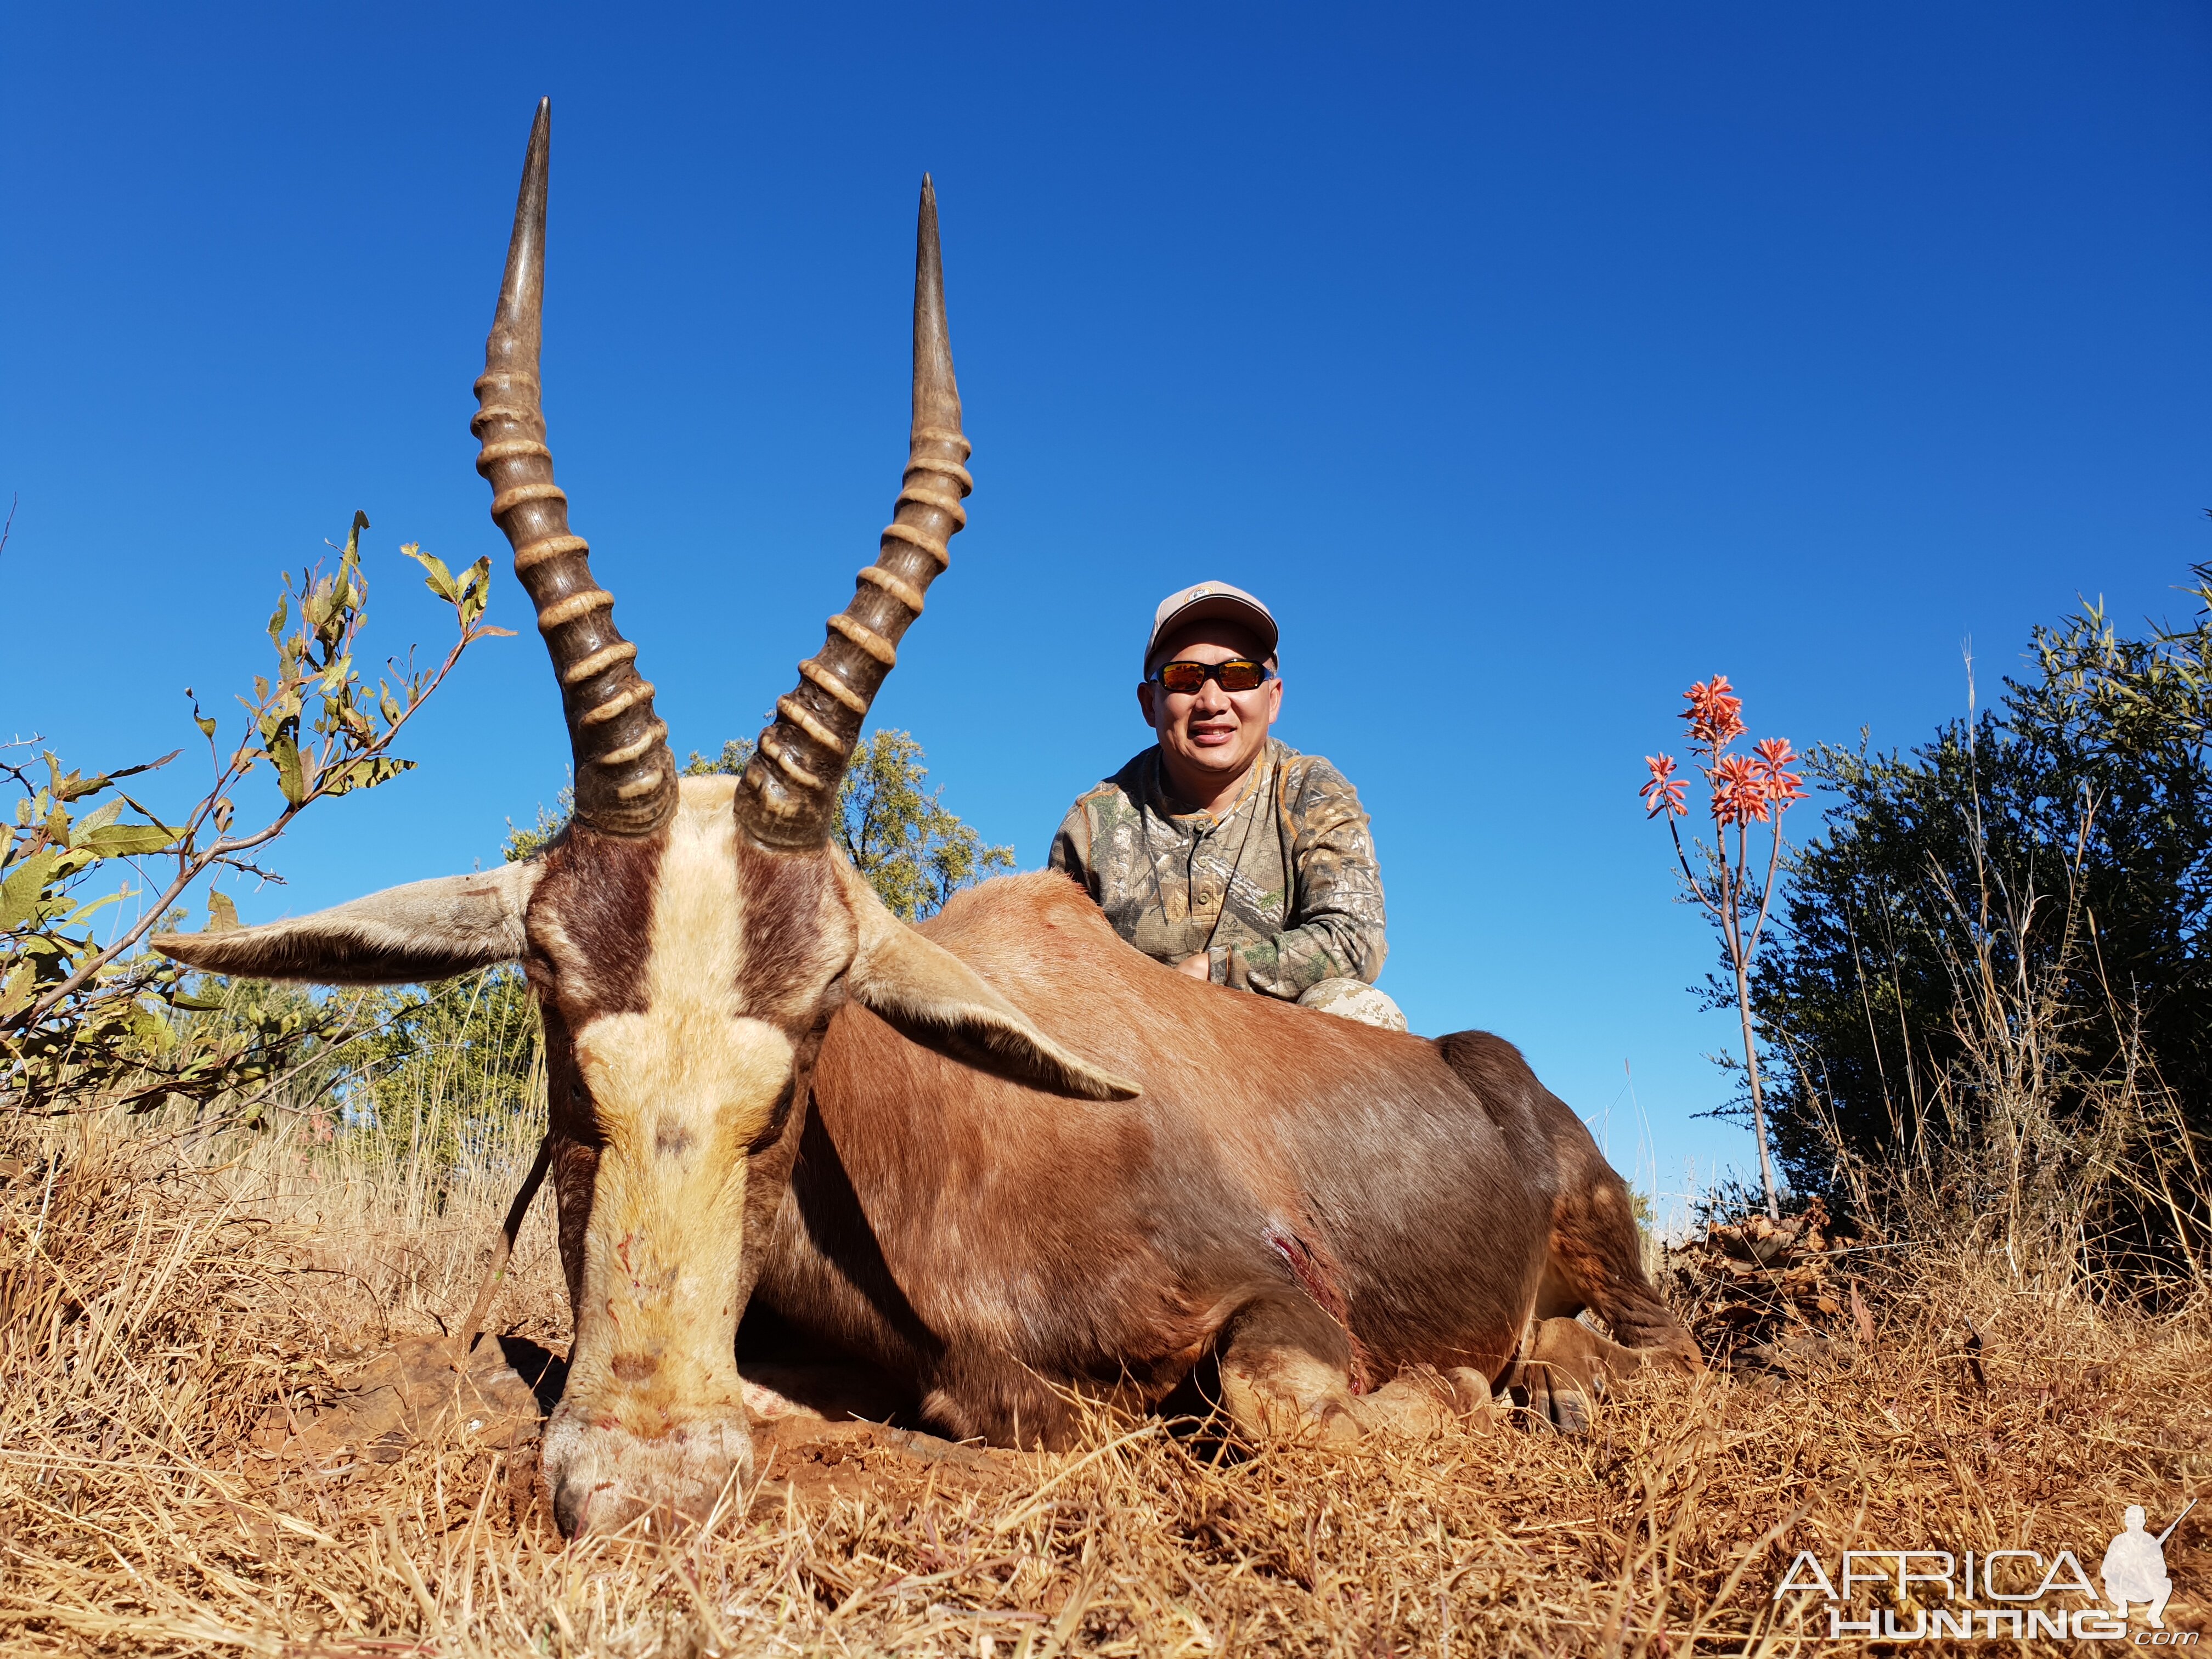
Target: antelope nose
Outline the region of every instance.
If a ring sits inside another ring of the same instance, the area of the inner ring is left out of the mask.
[[[558,1529],[564,1538],[573,1540],[583,1534],[586,1527],[592,1493],[586,1482],[571,1478],[562,1478],[554,1485],[551,1495],[552,1510]]]
[[[544,1443],[543,1468],[556,1523],[565,1538],[615,1531],[650,1511],[656,1528],[708,1519],[728,1494],[738,1502],[750,1484],[754,1462],[750,1434],[741,1415],[693,1417],[647,1437],[562,1408],[548,1425]]]

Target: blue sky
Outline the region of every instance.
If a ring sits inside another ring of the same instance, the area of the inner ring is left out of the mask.
[[[322,808],[271,857],[290,884],[238,894],[250,921],[483,860],[562,783],[566,745],[466,430],[528,119],[541,93],[556,106],[546,384],[560,473],[681,750],[753,732],[873,548],[902,459],[913,196],[925,168],[939,185],[953,339],[975,453],[972,523],[876,713],[921,738],[949,804],[1035,866],[1067,801],[1145,742],[1131,691],[1144,621],[1161,592],[1210,576],[1261,592],[1284,620],[1287,740],[1338,762],[1373,811],[1392,915],[1389,988],[1423,1030],[1498,1030],[1606,1134],[1615,1161],[1669,1194],[1750,1157],[1742,1131],[1693,1117],[1726,1091],[1702,1055],[1729,1036],[1685,993],[1711,955],[1633,792],[1692,678],[1731,674],[1757,736],[1909,744],[1964,706],[1964,641],[1987,684],[2081,592],[2130,617],[2179,607],[2170,586],[2212,547],[2206,525],[2210,17],[2197,6],[1143,8],[15,7],[0,39],[0,490],[21,501],[0,572],[0,726],[110,766],[185,740],[184,685],[220,700],[260,668],[274,579],[370,513],[371,646],[440,642],[438,610],[394,550],[414,540],[454,564],[495,555],[495,618],[526,629],[466,665],[407,745],[421,769],[377,793]]]

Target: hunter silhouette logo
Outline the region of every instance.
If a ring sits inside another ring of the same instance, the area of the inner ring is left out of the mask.
[[[2163,1532],[2152,1536],[2146,1530],[2146,1512],[2141,1505],[2130,1505],[2124,1513],[2124,1529],[2110,1541],[2101,1565],[2100,1574],[2107,1596],[2123,1620],[2127,1617],[2130,1603],[2148,1603],[2148,1621],[2157,1629],[2164,1630],[2163,1613],[2172,1589],[2163,1556],[2163,1544],[2197,1502],[2193,1498]]]
[[[2134,1632],[2134,1645],[2191,1647],[2199,1639],[2193,1631],[2166,1632],[2162,1615],[2174,1588],[2164,1560],[2164,1544],[2196,1503],[2192,1498],[2161,1533],[2148,1533],[2144,1507],[2129,1506],[2100,1562],[2101,1598],[2074,1550],[2061,1548],[2053,1558],[2030,1549],[2004,1548],[1959,1554],[1938,1549],[1869,1549],[1842,1552],[1833,1577],[1812,1551],[1798,1553],[1772,1595],[1816,1594],[1826,1602],[1827,1638],[1905,1641],[1939,1639],[2128,1641],[2130,1606],[2142,1606],[2150,1628]],[[1875,1594],[1893,1607],[1862,1606]]]

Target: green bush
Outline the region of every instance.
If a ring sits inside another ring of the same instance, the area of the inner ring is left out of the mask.
[[[2013,1235],[2077,1225],[2080,1249],[2107,1260],[2199,1259],[2207,1221],[2201,1148],[2212,1127],[2212,970],[2205,932],[2212,890],[2212,568],[2197,567],[2190,592],[2206,610],[2192,625],[2123,635],[2095,605],[2033,635],[2033,672],[2006,683],[1997,707],[1943,725],[1929,742],[1899,754],[1823,746],[1807,769],[1834,793],[1825,832],[1792,861],[1784,933],[1756,975],[1756,1007],[1768,1031],[1784,1033],[1773,1109],[1777,1143],[1795,1187],[1851,1199],[1850,1172],[1888,1168],[1967,1215],[2004,1218]]]
[[[13,824],[0,824],[0,1104],[21,1113],[227,1100],[250,1115],[272,1091],[296,1084],[313,1052],[342,1035],[333,1006],[308,998],[209,994],[174,964],[139,948],[202,878],[227,870],[265,878],[252,859],[316,802],[383,784],[415,764],[390,752],[398,733],[476,641],[510,632],[482,622],[490,585],[488,559],[456,576],[411,544],[399,550],[427,570],[428,587],[453,608],[458,635],[441,665],[428,671],[394,662],[372,688],[353,662],[368,592],[358,544],[368,519],[357,512],[334,571],[310,568],[287,580],[266,629],[276,655],[275,677],[258,677],[235,743],[218,744],[219,722],[186,693],[210,763],[212,783],[178,824],[167,823],[131,796],[122,781],[168,765],[181,754],[88,777],[46,751],[40,762],[0,760],[0,783],[16,791]],[[265,769],[283,801],[280,810],[258,828],[237,822],[237,798],[248,779]],[[101,936],[98,920],[109,907],[152,893],[134,920]],[[230,899],[210,894],[209,926],[237,925]]]

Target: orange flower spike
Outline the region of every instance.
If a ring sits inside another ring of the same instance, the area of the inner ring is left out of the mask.
[[[1767,822],[1771,814],[1765,783],[1753,759],[1738,754],[1721,757],[1713,772],[1713,817],[1723,828],[1737,823]]]
[[[1692,740],[1715,751],[1747,730],[1740,714],[1741,698],[1732,692],[1727,676],[1717,674],[1711,682],[1696,683],[1684,696],[1690,706],[1681,716],[1689,724]]]
[[[1799,758],[1786,738],[1768,738],[1754,745],[1758,759],[1755,764],[1766,799],[1786,807],[1786,804],[1805,799],[1802,775],[1784,769]]]
[[[1639,797],[1647,800],[1647,817],[1655,817],[1665,812],[1685,817],[1688,811],[1684,799],[1686,783],[1673,778],[1677,764],[1670,756],[1646,757],[1646,764],[1652,776],[1638,791]]]

